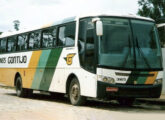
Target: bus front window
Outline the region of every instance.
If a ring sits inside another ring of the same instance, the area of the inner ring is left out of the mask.
[[[133,20],[117,18],[102,18],[103,24],[103,35],[100,41],[99,42],[99,65],[106,66],[114,68],[123,69],[142,69],[161,68],[161,50],[160,50],[158,38],[156,29],[153,22],[137,20]]]
[[[103,23],[103,34],[102,39],[101,39],[99,48],[100,48],[99,60],[99,64],[101,65],[114,67],[129,68],[133,68],[134,66],[133,46],[133,44],[131,40],[132,38],[131,32],[131,28],[127,19],[122,19],[108,18],[104,18],[102,19]]]
[[[131,20],[132,27],[133,29],[135,45],[136,45],[136,68],[141,69],[148,69],[161,68],[161,51],[159,43],[158,36],[156,29],[156,28],[153,22],[142,21],[138,20]]]

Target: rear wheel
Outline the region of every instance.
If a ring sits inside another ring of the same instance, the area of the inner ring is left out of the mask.
[[[86,97],[81,96],[80,93],[80,85],[77,79],[78,78],[73,78],[73,79],[70,84],[69,91],[69,97],[71,104],[76,106],[83,105],[84,104],[86,99],[84,98]]]
[[[26,89],[22,87],[22,80],[20,76],[16,78],[16,95],[19,97],[28,97],[32,95],[33,91],[34,90],[28,89]]]

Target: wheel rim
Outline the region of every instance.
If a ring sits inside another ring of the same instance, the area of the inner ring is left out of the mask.
[[[78,100],[79,96],[79,86],[76,84],[74,84],[71,89],[71,93],[70,96],[72,101],[75,102]]]

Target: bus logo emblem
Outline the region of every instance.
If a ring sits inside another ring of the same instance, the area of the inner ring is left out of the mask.
[[[73,54],[68,54],[67,57],[64,58],[67,64],[67,65],[71,65],[72,64],[72,60],[75,55],[75,53],[71,53]]]

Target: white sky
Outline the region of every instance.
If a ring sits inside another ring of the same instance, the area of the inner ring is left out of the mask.
[[[120,13],[131,13],[136,14],[138,9],[138,5],[137,0],[0,0],[0,31],[4,32],[7,31],[12,30],[13,32],[13,21],[18,19],[21,23],[20,29],[21,29],[38,26],[48,23],[52,21],[60,20],[60,19],[73,16],[82,13],[93,12],[97,11],[102,12],[107,12],[114,11]]]

